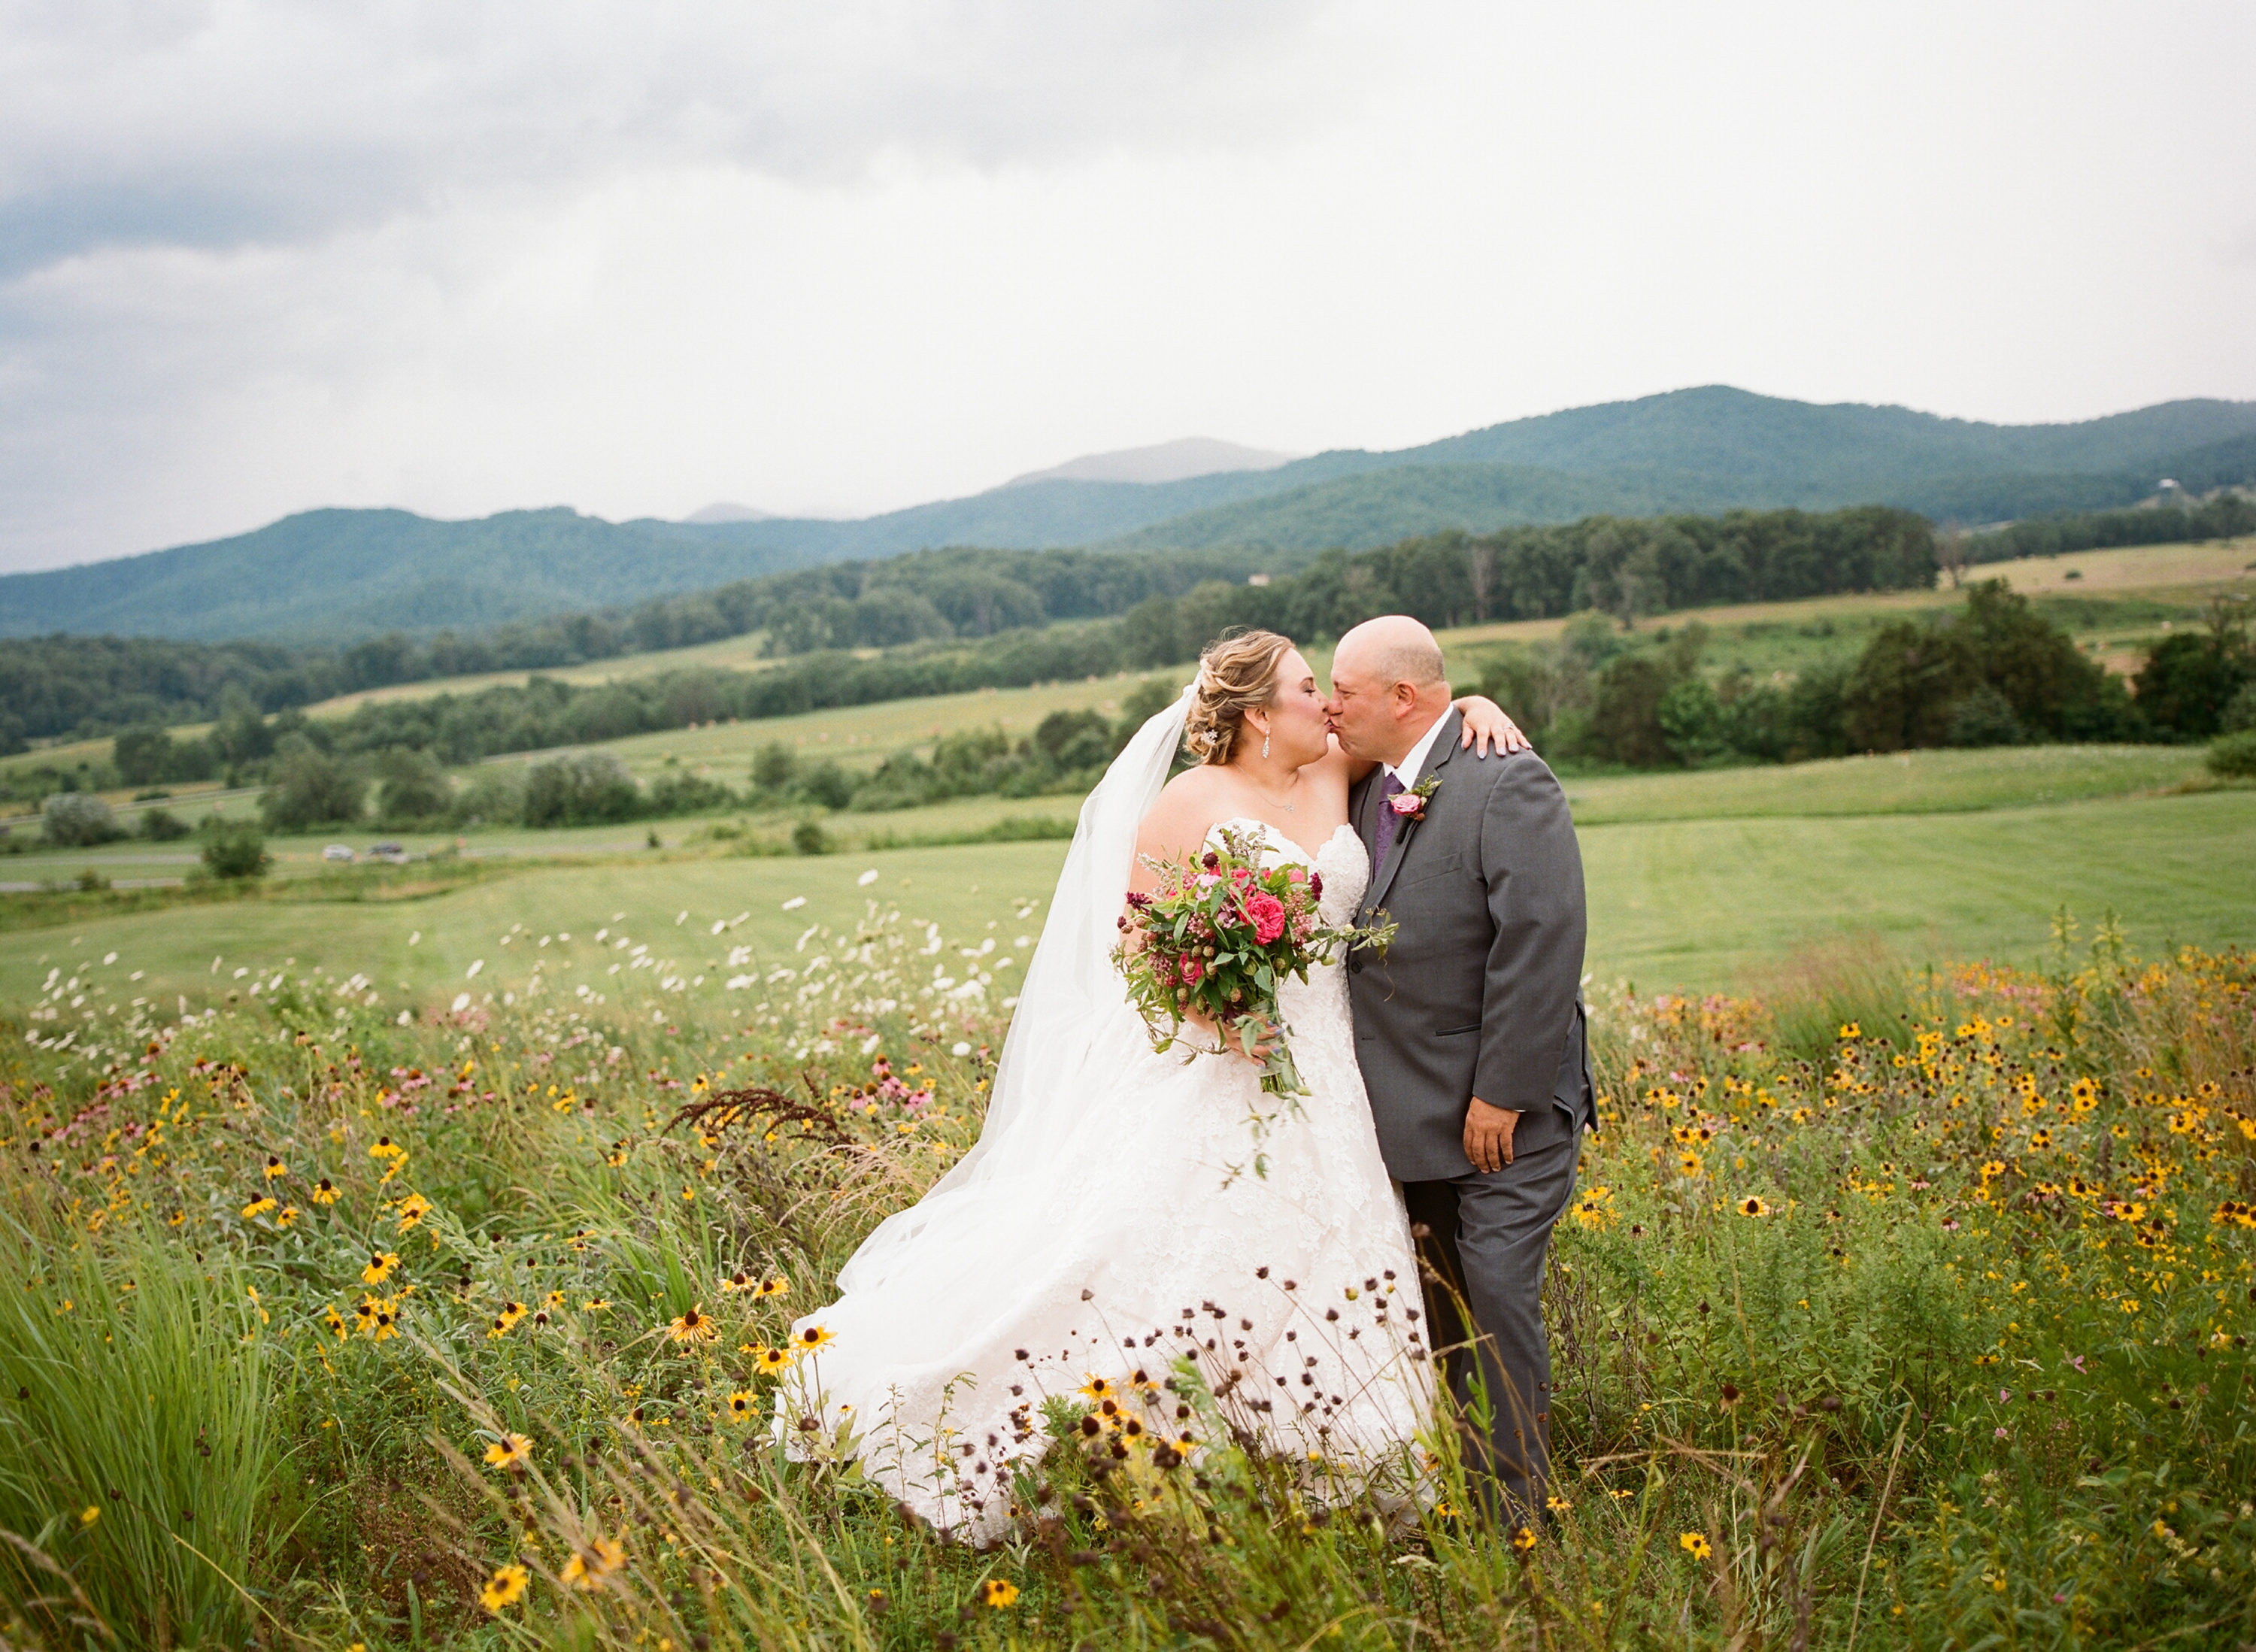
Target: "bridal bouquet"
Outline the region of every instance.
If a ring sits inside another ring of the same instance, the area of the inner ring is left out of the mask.
[[[1160,879],[1152,892],[1130,894],[1113,959],[1158,1050],[1171,1047],[1187,1020],[1199,1016],[1219,1030],[1223,1054],[1233,1048],[1262,1063],[1261,1090],[1274,1096],[1308,1094],[1284,1037],[1276,994],[1287,977],[1306,982],[1309,967],[1329,961],[1346,946],[1383,942],[1392,933],[1323,925],[1320,917],[1321,875],[1310,868],[1288,863],[1264,868],[1258,844],[1249,836],[1224,828],[1220,845],[1181,864],[1146,858]]]

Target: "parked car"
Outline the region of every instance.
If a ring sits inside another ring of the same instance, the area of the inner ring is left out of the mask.
[[[349,846],[340,844],[330,844],[322,850],[322,858],[327,862],[352,864],[356,858],[355,852]]]
[[[369,852],[370,858],[388,864],[405,865],[410,859],[408,852],[402,844],[395,841],[387,840],[372,845]]]

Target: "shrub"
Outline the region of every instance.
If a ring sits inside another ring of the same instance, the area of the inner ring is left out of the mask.
[[[165,808],[156,808],[145,811],[138,821],[139,835],[151,842],[165,842],[174,841],[191,835],[194,828]]]
[[[522,820],[527,826],[551,827],[627,820],[638,813],[643,800],[632,776],[621,760],[610,753],[591,752],[568,755],[533,766],[526,774]]]
[[[2230,734],[2256,729],[2256,681],[2251,681],[2241,687],[2226,706],[2220,721],[2220,732]]]
[[[2256,778],[2256,730],[2248,730],[2222,737],[2210,745],[2205,762],[2213,773],[2227,778]]]
[[[750,774],[753,784],[763,790],[778,791],[789,786],[797,772],[797,759],[792,749],[779,741],[770,741],[760,747],[755,754]]]
[[[2245,633],[2222,624],[2206,633],[2180,631],[2156,645],[2135,680],[2138,704],[2150,724],[2167,738],[2200,741],[2220,731],[2224,716],[2256,674]]]
[[[263,876],[272,862],[264,850],[262,832],[252,822],[215,820],[205,828],[205,841],[201,854],[202,865],[210,876],[224,879],[246,879]]]
[[[398,749],[380,754],[376,763],[378,775],[377,814],[389,825],[445,816],[453,802],[452,788],[444,772],[435,759],[425,752]]]
[[[832,844],[819,821],[809,819],[799,822],[791,835],[794,850],[803,855],[821,855],[830,851]]]
[[[47,842],[60,847],[85,847],[113,841],[123,835],[109,804],[98,796],[83,791],[50,794],[42,807],[42,830]]]
[[[727,786],[688,774],[673,773],[663,777],[652,787],[648,803],[652,813],[663,815],[692,814],[733,807],[740,800]]]
[[[845,808],[852,800],[855,789],[853,781],[835,762],[826,760],[806,772],[799,782],[799,790],[809,801],[828,808]]]
[[[293,743],[277,762],[272,781],[259,801],[260,815],[270,830],[299,831],[322,825],[356,822],[361,816],[363,782],[343,765],[310,745]]]
[[[1973,688],[1952,705],[1948,736],[1949,745],[1957,747],[1986,747],[2020,744],[2024,731],[2011,703],[1997,689],[1985,683]]]
[[[448,818],[457,826],[491,825],[519,822],[524,815],[526,794],[526,774],[524,767],[513,764],[482,766],[453,798]]]

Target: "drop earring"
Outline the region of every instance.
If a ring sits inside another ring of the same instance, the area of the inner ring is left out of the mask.
[[[1264,759],[1267,759],[1270,755],[1270,736],[1265,732],[1261,753]]]

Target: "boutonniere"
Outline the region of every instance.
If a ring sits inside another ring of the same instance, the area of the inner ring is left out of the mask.
[[[1388,807],[1406,822],[1414,823],[1423,821],[1427,803],[1438,791],[1440,781],[1438,776],[1428,776],[1412,787],[1397,794],[1385,801]]]

